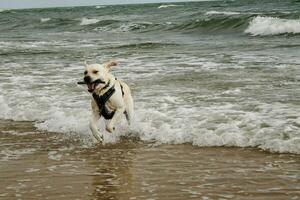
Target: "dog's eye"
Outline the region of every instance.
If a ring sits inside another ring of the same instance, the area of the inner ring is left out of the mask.
[[[88,74],[87,73],[87,71],[84,71],[84,75]]]
[[[93,73],[96,74],[99,72],[96,70],[94,70]]]

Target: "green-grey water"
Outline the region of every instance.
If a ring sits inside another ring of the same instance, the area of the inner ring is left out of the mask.
[[[255,147],[274,152],[300,153],[299,65],[300,29],[299,11],[300,3],[294,0],[284,1],[211,1],[169,4],[154,4],[78,7],[17,10],[1,10],[0,15],[0,99],[0,119],[31,122],[39,131],[60,133],[71,138],[80,138],[82,145],[89,145],[94,142],[88,130],[89,104],[89,96],[84,87],[77,86],[76,82],[82,79],[83,63],[100,63],[114,58],[121,64],[111,72],[131,85],[135,102],[136,118],[135,123],[128,129],[124,121],[118,126],[115,135],[107,134],[102,127],[106,143],[113,143],[119,140],[120,136],[134,137],[146,142],[174,144],[189,143],[196,146],[222,146]]]

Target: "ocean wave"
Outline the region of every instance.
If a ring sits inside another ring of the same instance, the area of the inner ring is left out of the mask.
[[[200,98],[196,95],[177,95],[173,93],[172,87],[165,89],[164,83],[170,83],[176,87],[176,82],[187,77],[179,71],[184,72],[188,67],[181,67],[189,64],[205,70],[218,69],[223,64],[211,62],[203,58],[199,59],[188,57],[184,59],[170,59],[172,63],[179,64],[171,67],[173,72],[176,71],[177,75],[164,76],[155,80],[151,75],[147,85],[147,74],[163,73],[164,62],[146,64],[141,59],[128,61],[128,68],[123,69],[128,79],[140,79],[142,72],[143,80],[139,84],[145,84],[144,90],[135,93],[135,121],[129,128],[124,117],[117,125],[114,133],[110,134],[105,131],[105,122],[99,121],[99,128],[104,134],[104,143],[116,143],[121,136],[138,138],[146,142],[154,142],[158,144],[178,144],[189,143],[198,147],[213,146],[254,147],[273,152],[290,153],[300,154],[300,137],[299,132],[300,124],[299,109],[288,104],[274,103],[265,103],[257,101],[246,101],[240,104],[236,102],[231,103],[222,101],[215,101],[211,104],[196,104],[191,102],[190,98]],[[76,87],[74,82],[78,74],[73,77],[66,76],[72,72],[82,70],[82,66],[70,66],[57,75],[57,70],[61,68],[57,63],[44,68],[37,68],[34,74],[25,75],[22,73],[12,78],[6,74],[2,74],[7,80],[0,84],[0,119],[5,119],[19,121],[32,121],[39,131],[62,133],[68,139],[78,138],[84,144],[94,140],[89,130],[88,119],[90,115],[89,96],[80,86]],[[241,88],[230,88],[214,93],[214,96],[242,95],[246,91]],[[25,71],[32,70],[32,65],[10,64],[2,68]],[[53,74],[47,77],[47,83],[43,82],[45,73]],[[143,48],[154,43],[139,44]],[[16,94],[16,87],[21,87]],[[135,47],[130,44],[127,48]],[[197,88],[189,88],[193,91]],[[75,98],[67,98],[71,95]]]
[[[245,33],[248,33],[254,35],[254,36],[259,35],[263,36],[272,35],[277,35],[289,33],[292,34],[296,34],[300,33],[300,20],[292,19],[283,19],[272,17],[265,17],[257,16],[250,22],[248,27],[245,31]]]
[[[11,9],[0,9],[0,14],[2,12],[9,11]]]
[[[280,113],[291,112],[280,105],[271,111],[270,110],[270,105],[264,104],[259,105],[261,113],[249,112],[242,112],[234,109],[234,105],[229,104],[227,105],[206,107],[197,109],[193,108],[180,108],[175,111],[180,116],[196,115],[199,117],[185,119],[176,117],[167,113],[160,112],[150,109],[138,110],[137,114],[141,120],[138,124],[139,137],[143,140],[148,141],[157,141],[161,143],[175,144],[190,143],[197,146],[225,146],[248,147],[257,147],[274,152],[281,152],[300,153],[300,137],[297,133],[297,128],[287,124],[284,118],[274,120],[276,114]],[[142,114],[147,112],[147,116]]]
[[[129,48],[141,49],[145,49],[150,48],[148,49],[159,48],[169,46],[176,46],[177,44],[172,43],[168,43],[152,42],[143,42],[141,43],[137,43],[125,44],[113,47],[113,48],[117,48],[119,49],[126,48],[131,49]],[[111,48],[112,48],[112,47],[108,47]]]
[[[228,32],[249,33],[253,35],[273,35],[287,33],[299,34],[300,28],[300,20],[284,19],[269,17],[260,17],[253,13],[249,12],[242,13],[230,11],[221,11],[212,10],[204,12],[202,11],[194,13],[191,13],[179,19],[170,17],[166,20],[160,20],[130,19],[120,18],[120,16],[106,17],[108,16],[75,18],[63,16],[58,17],[54,17],[50,14],[38,21],[34,18],[25,22],[20,20],[14,21],[14,30],[33,29],[54,29],[59,32],[60,30],[74,32],[79,31],[124,32],[145,32],[158,31],[167,32],[172,31],[188,33],[219,33]],[[161,5],[164,6],[172,6],[173,4],[168,5]],[[10,27],[10,24],[4,26]]]
[[[75,24],[78,24],[78,20],[70,18],[66,18],[63,17],[59,18],[52,18],[47,22],[49,23],[44,23],[43,25],[47,27],[56,28],[64,27],[64,28],[68,27],[66,28],[71,28],[77,25]],[[40,24],[38,24],[38,27],[40,27]]]
[[[174,25],[169,27],[168,30],[174,30],[192,32],[212,32],[216,33],[218,31],[230,31],[234,32],[238,30],[243,30],[242,28],[246,26],[247,22],[251,16],[252,15],[247,15],[243,16],[235,17],[237,15],[222,15],[218,17],[201,17],[182,22],[182,23]]]
[[[159,24],[150,22],[125,22],[127,23],[122,23],[119,29],[122,31],[126,32],[131,31],[152,31],[153,29],[153,28],[157,27],[158,29],[164,26],[163,24]]]
[[[107,7],[103,5],[99,5],[94,7],[97,9],[99,9]]]
[[[87,25],[94,24],[98,23],[100,20],[99,19],[89,18],[82,18],[81,21],[80,25],[83,26]]]
[[[251,14],[241,15],[230,13],[232,14],[226,13],[228,14],[219,14],[218,16],[206,14],[204,15],[199,15],[191,16],[185,20],[179,22],[173,21],[175,22],[160,22],[162,23],[156,22],[142,22],[120,21],[113,21],[114,26],[108,27],[104,30],[109,31],[117,31],[128,32],[133,31],[140,32],[163,31],[169,31],[196,32],[194,33],[203,32],[212,32],[216,33],[218,31],[233,31],[231,32],[239,31],[243,31],[247,27],[249,19],[254,15]],[[100,28],[109,24],[98,24],[102,21],[96,23]]]
[[[43,24],[43,22],[47,22],[51,20],[51,18],[41,18],[40,20]]]
[[[290,109],[283,104],[258,104],[254,106],[259,112],[249,111],[243,111],[236,105],[232,104],[216,105],[201,107],[191,107],[179,106],[181,101],[179,97],[166,95],[160,97],[159,101],[163,107],[154,109],[141,102],[136,102],[135,120],[132,126],[128,127],[124,118],[118,123],[114,134],[110,134],[105,131],[105,124],[102,120],[98,124],[104,135],[104,142],[109,143],[118,141],[120,136],[137,137],[146,142],[155,142],[159,144],[180,144],[189,143],[198,147],[215,146],[256,147],[273,152],[300,154],[300,136],[298,132],[300,124],[300,118],[298,117],[286,120],[286,116],[297,116],[297,110]],[[31,121],[35,121],[35,125],[38,129],[43,131],[61,133],[72,136],[81,137],[83,141],[89,141],[93,138],[89,132],[88,123],[88,117],[90,114],[90,109],[88,109],[88,100],[76,102],[83,106],[78,106],[70,104],[66,109],[57,98],[56,105],[50,106],[48,110],[42,109],[41,103],[51,104],[53,97],[36,97],[34,102],[30,101],[24,102],[20,105],[10,107],[5,98],[0,96],[0,107],[4,112],[0,112],[0,118],[7,119]],[[242,91],[234,91],[239,93]]]
[[[160,9],[173,7],[178,7],[182,5],[170,4],[166,4],[168,5],[162,5],[157,8]]]
[[[238,12],[224,11],[216,11],[212,10],[214,11],[209,11],[204,14],[209,15],[235,15],[242,14]]]

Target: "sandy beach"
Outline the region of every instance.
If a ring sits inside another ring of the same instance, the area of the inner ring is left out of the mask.
[[[83,147],[79,142],[55,133],[43,133],[35,130],[29,122],[0,121],[0,199],[120,199],[259,199],[300,199],[300,155],[271,153],[249,148],[226,148],[221,147],[201,148],[192,146],[188,144],[174,145],[156,145],[124,138],[115,144],[97,145],[90,147]]]

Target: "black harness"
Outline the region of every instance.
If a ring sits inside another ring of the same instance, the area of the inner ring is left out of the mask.
[[[107,120],[112,119],[115,113],[115,111],[110,112],[106,105],[105,105],[106,103],[115,92],[115,85],[114,85],[109,89],[102,95],[98,95],[95,93],[92,94],[95,101],[99,109],[99,113],[101,117],[101,115]],[[110,84],[110,80],[102,89],[102,90],[108,88]],[[124,93],[122,84],[120,83],[122,94],[123,97],[124,95]]]

